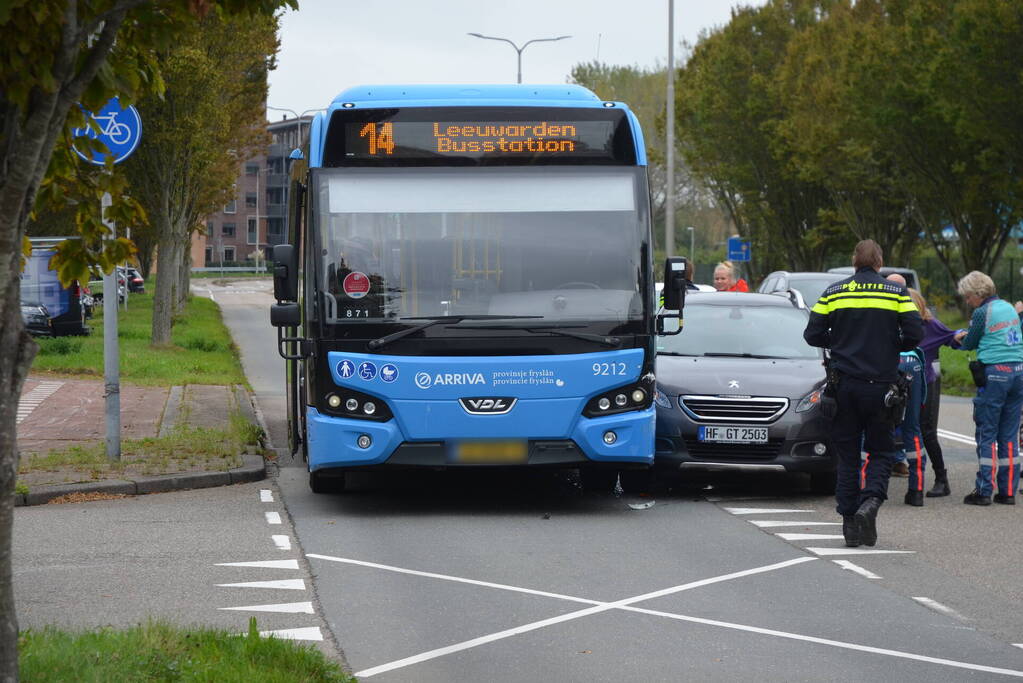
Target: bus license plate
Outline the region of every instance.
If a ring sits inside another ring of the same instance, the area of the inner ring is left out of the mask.
[[[464,464],[521,464],[526,462],[528,455],[528,446],[526,441],[465,441],[454,444],[453,455],[453,461]]]
[[[768,443],[768,429],[764,427],[713,426],[698,426],[698,440],[702,442],[729,443],[749,444],[758,443]]]

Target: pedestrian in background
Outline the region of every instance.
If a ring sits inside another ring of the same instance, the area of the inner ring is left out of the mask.
[[[714,270],[713,281],[713,285],[717,291],[731,291],[746,292],[750,291],[748,285],[744,279],[736,279],[734,264],[730,261],[726,260],[717,264]]]
[[[892,468],[891,476],[901,478],[910,476],[910,472],[906,454],[906,448],[904,444],[902,448],[897,448],[895,454],[895,461]],[[892,273],[885,277],[888,280],[896,283],[904,287],[908,286],[902,274]],[[900,372],[905,372],[902,367],[904,356],[900,356]],[[896,431],[896,436],[901,433],[897,426]],[[912,361],[906,358],[906,362],[912,362]],[[918,424],[915,430],[918,431]]]
[[[1019,474],[1019,456],[1016,451],[1023,397],[1023,340],[1021,336],[1020,319],[1013,305],[997,297],[995,284],[989,276],[979,271],[971,271],[959,281],[957,289],[973,312],[969,328],[956,333],[955,338],[964,350],[977,350],[977,360],[970,363],[978,389],[973,401],[978,459],[979,465],[974,490],[964,498],[964,503],[974,505],[990,505],[995,488],[994,501],[1003,504],[1015,504],[1014,494],[1018,486]]]
[[[900,447],[897,453],[897,459],[903,464],[907,466],[908,486],[904,501],[906,505],[922,506],[924,502],[924,475],[926,468],[926,453],[923,448],[923,442],[920,419],[923,404],[926,397],[926,386],[924,376],[924,356],[922,351],[918,348],[908,352],[902,352],[900,356],[899,371],[910,378],[909,388],[905,413],[903,420],[895,429],[900,441]]]
[[[905,287],[882,278],[877,272],[883,264],[882,250],[874,240],[867,239],[857,243],[853,255],[854,275],[829,285],[812,309],[803,337],[810,345],[830,349],[829,390],[833,389],[837,404],[832,435],[838,458],[836,489],[837,512],[842,515],[845,546],[875,545],[877,538],[876,520],[879,508],[887,497],[888,482],[895,450],[892,419],[886,400],[898,378],[900,352],[913,350],[924,337],[920,317]],[[861,484],[861,445],[868,453]]]
[[[920,418],[920,424],[924,447],[933,469],[935,477],[933,487],[925,493],[926,497],[938,497],[950,495],[950,488],[942,451],[937,434],[939,419],[941,384],[941,376],[937,369],[940,346],[959,348],[959,344],[954,341],[955,331],[951,330],[932,314],[923,295],[915,289],[909,288],[909,293],[922,317],[924,337],[919,346],[924,355],[924,375],[926,386],[926,395]]]

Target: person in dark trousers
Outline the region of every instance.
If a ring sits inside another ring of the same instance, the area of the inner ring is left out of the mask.
[[[940,404],[941,382],[941,375],[936,369],[940,346],[947,346],[958,349],[959,345],[954,341],[955,331],[951,330],[929,311],[925,297],[915,289],[910,288],[909,292],[921,315],[924,329],[924,338],[919,346],[924,354],[924,370],[926,385],[926,398],[921,412],[920,423],[924,447],[932,466],[935,477],[933,487],[925,493],[926,497],[942,497],[950,494],[950,488],[942,451],[937,434]]]
[[[974,490],[963,499],[965,504],[990,506],[995,488],[994,502],[1014,505],[1020,470],[1019,456],[1017,452],[1021,410],[1023,406],[1023,336],[1018,315],[1012,305],[998,297],[994,283],[988,275],[973,270],[959,281],[957,289],[973,312],[969,328],[955,334],[963,350],[977,350],[975,381],[978,387],[976,396],[973,400],[978,460],[978,470]]]
[[[846,546],[875,545],[877,538],[876,520],[879,508],[887,497],[887,489],[895,450],[892,419],[886,411],[886,398],[898,377],[900,352],[914,349],[924,337],[920,316],[905,287],[882,278],[877,272],[883,264],[882,250],[875,241],[868,239],[857,243],[853,255],[854,276],[829,285],[812,309],[803,337],[810,345],[831,349],[829,378],[837,404],[831,433],[838,457],[836,490],[837,511],[843,517],[843,532]],[[861,485],[861,445],[868,454]]]
[[[918,348],[911,352],[903,352],[900,357],[899,371],[911,379],[904,419],[895,429],[899,438],[899,450],[896,456],[907,463],[908,479],[907,492],[904,499],[905,504],[920,507],[924,502],[924,483],[927,457],[923,445],[920,419],[925,397],[926,387],[924,377],[924,357],[922,351]]]

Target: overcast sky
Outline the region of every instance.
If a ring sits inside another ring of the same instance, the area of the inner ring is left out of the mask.
[[[300,11],[289,11],[282,17],[277,70],[270,73],[269,105],[301,111],[327,107],[336,95],[350,86],[369,84],[425,83],[515,83],[517,54],[510,44],[467,36],[468,32],[506,38],[520,45],[532,39],[571,35],[570,39],[530,44],[522,54],[523,83],[564,83],[574,65],[598,59],[606,64],[651,66],[667,63],[667,0],[361,0],[300,0]],[[675,0],[675,40],[694,43],[701,32],[727,24],[733,5],[761,5],[765,0]],[[268,119],[279,120],[283,113],[268,110]]]

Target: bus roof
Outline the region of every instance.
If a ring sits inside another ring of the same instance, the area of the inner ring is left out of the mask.
[[[326,111],[315,114],[311,125],[309,165],[313,167],[320,167],[326,125],[334,111],[344,108],[384,108],[446,106],[522,106],[599,108],[611,106],[624,110],[630,121],[636,147],[637,165],[646,166],[645,146],[638,121],[627,105],[621,102],[605,102],[589,89],[576,84],[550,85],[518,84],[425,84],[389,85],[381,84],[356,86],[346,89],[336,96]]]

